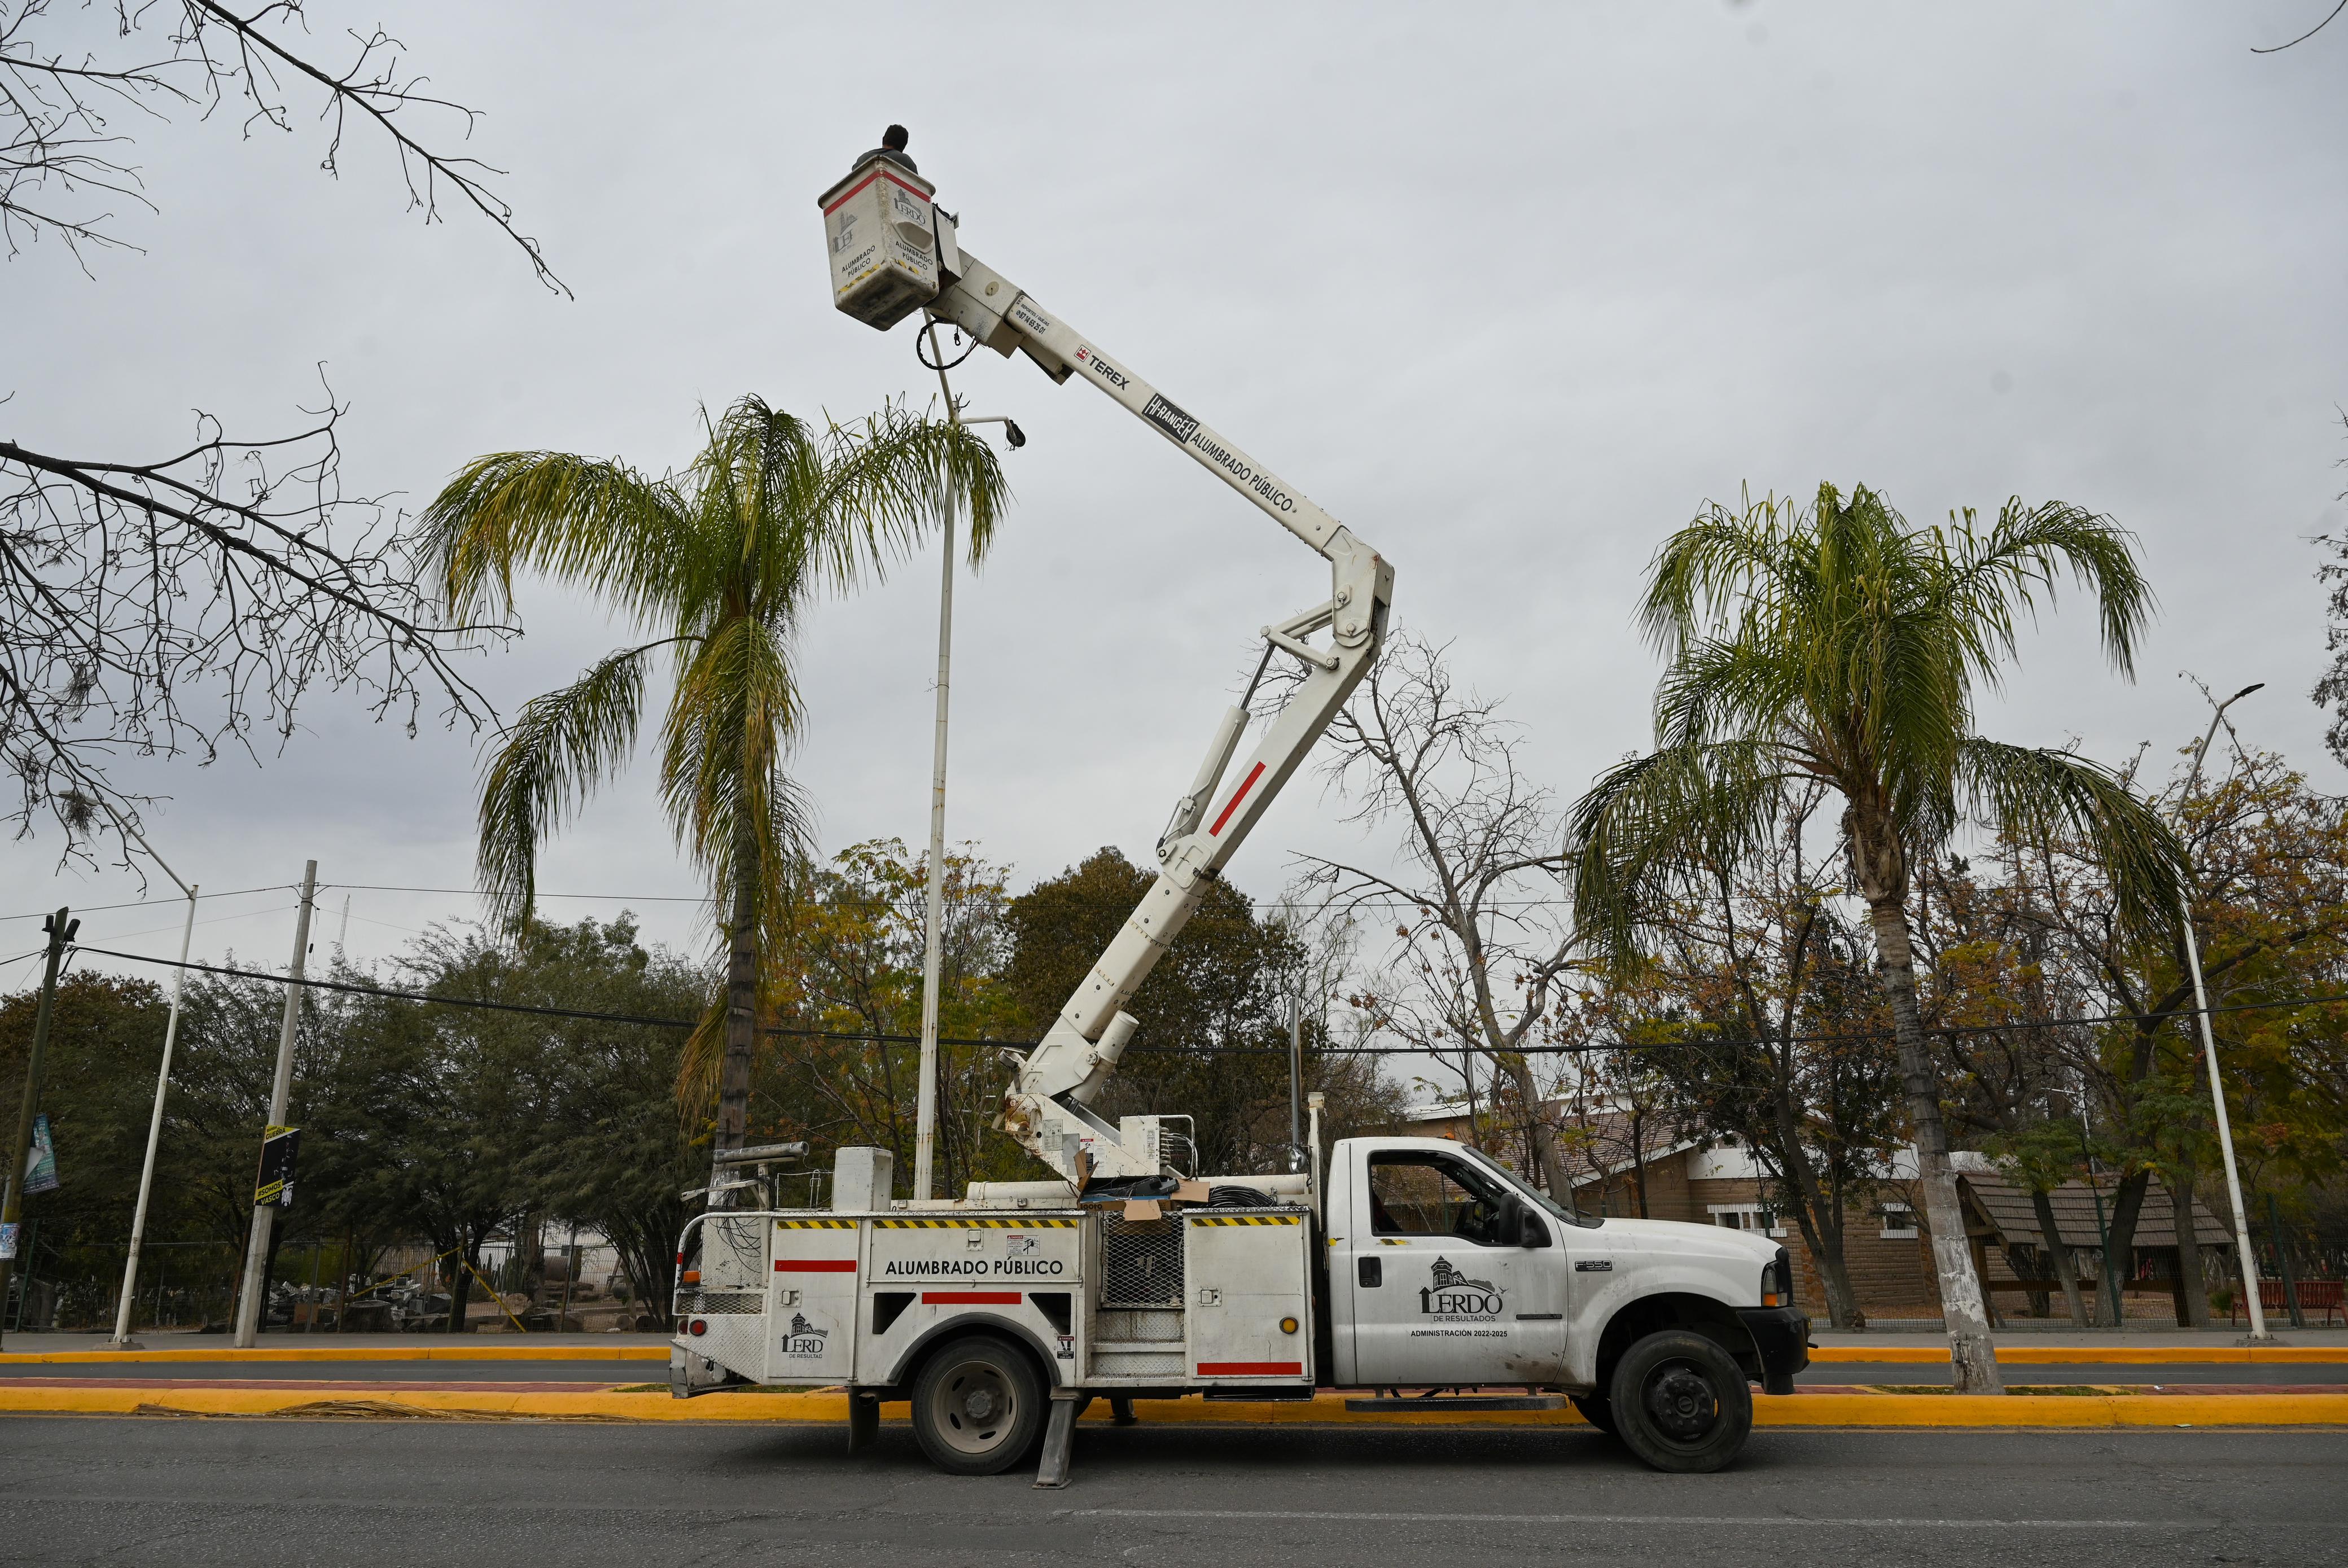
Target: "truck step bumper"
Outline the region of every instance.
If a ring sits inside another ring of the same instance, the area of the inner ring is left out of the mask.
[[[1544,1411],[1562,1409],[1568,1401],[1561,1396],[1463,1396],[1427,1398],[1363,1398],[1346,1399],[1347,1413],[1385,1414],[1448,1411],[1494,1412],[1498,1411]]]

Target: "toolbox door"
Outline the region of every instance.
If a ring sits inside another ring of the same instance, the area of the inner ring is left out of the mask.
[[[843,1219],[783,1219],[775,1221],[773,1271],[767,1303],[766,1380],[781,1383],[844,1380],[853,1368],[862,1229],[858,1221]]]
[[[1206,1386],[1312,1383],[1311,1230],[1303,1212],[1255,1213],[1194,1211],[1188,1213],[1184,1275],[1187,1292],[1188,1348],[1190,1376]]]

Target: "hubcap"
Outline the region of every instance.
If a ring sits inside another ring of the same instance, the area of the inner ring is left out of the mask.
[[[1643,1391],[1645,1408],[1658,1429],[1666,1436],[1680,1442],[1696,1442],[1710,1433],[1718,1422],[1718,1396],[1709,1377],[1700,1369],[1684,1361],[1664,1364],[1651,1374]]]
[[[942,1440],[962,1452],[976,1455],[991,1451],[1007,1436],[1015,1418],[1015,1403],[1012,1389],[998,1368],[984,1363],[975,1362],[957,1367],[938,1382],[932,1402],[933,1427]]]

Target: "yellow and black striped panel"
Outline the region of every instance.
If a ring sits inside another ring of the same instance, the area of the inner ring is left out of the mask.
[[[854,1230],[858,1222],[851,1220],[777,1220],[776,1224],[778,1230]]]
[[[1295,1225],[1302,1222],[1302,1215],[1213,1215],[1193,1214],[1189,1216],[1191,1223],[1202,1225]]]
[[[954,1219],[882,1219],[872,1222],[877,1227],[886,1229],[986,1229],[1027,1230],[1045,1228],[1075,1228],[1082,1222],[1075,1218],[1001,1219],[958,1218]]]

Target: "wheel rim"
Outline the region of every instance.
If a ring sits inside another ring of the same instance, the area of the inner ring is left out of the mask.
[[[931,1400],[932,1427],[940,1439],[957,1452],[973,1457],[983,1456],[997,1449],[1015,1426],[1018,1415],[1015,1390],[999,1367],[975,1360],[954,1367],[934,1384]]]
[[[1720,1396],[1711,1377],[1696,1364],[1678,1359],[1661,1363],[1648,1376],[1642,1389],[1642,1404],[1658,1435],[1680,1444],[1698,1444],[1715,1431],[1721,1421]]]

